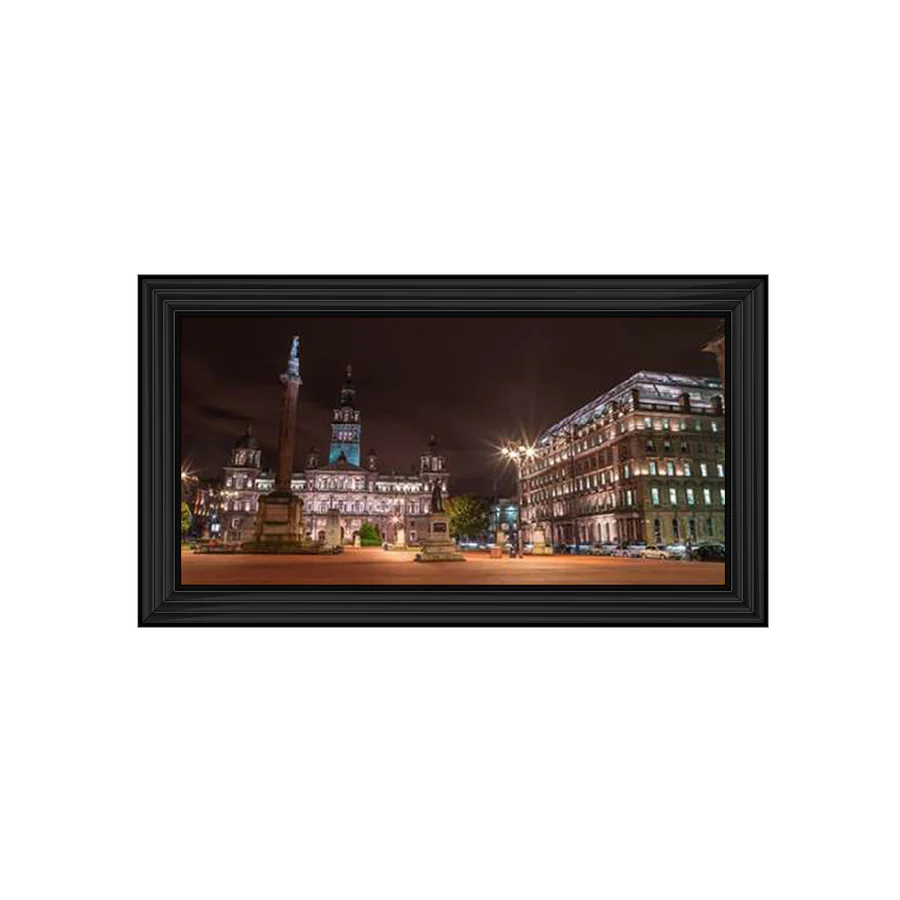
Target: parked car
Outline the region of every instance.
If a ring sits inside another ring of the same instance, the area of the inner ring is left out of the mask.
[[[595,555],[606,556],[611,556],[617,547],[617,544],[613,542],[603,542],[594,545],[592,551]]]
[[[657,559],[663,559],[665,560],[674,558],[674,554],[670,552],[668,548],[662,545],[651,544],[644,547],[639,553],[640,558]]]
[[[639,557],[640,553],[646,546],[645,542],[639,541],[630,541],[628,542],[621,542],[613,547],[611,554],[613,556],[635,558]]]
[[[553,552],[556,554],[566,554],[570,553],[570,549],[569,545],[565,544],[558,544],[553,546]]]
[[[725,548],[724,544],[714,543],[707,543],[698,545],[692,549],[692,553],[691,558],[703,561],[724,561],[726,557]]]
[[[681,543],[666,545],[666,549],[672,558],[683,559],[687,558],[687,546]]]

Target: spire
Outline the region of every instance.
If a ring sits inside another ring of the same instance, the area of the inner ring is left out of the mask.
[[[352,365],[348,364],[346,368],[346,377],[341,389],[340,398],[340,407],[350,406],[354,406],[356,389],[352,381]]]
[[[258,443],[253,435],[252,429],[252,425],[248,423],[245,428],[244,434],[238,440],[235,444],[235,447],[251,449],[255,449],[258,447]]]

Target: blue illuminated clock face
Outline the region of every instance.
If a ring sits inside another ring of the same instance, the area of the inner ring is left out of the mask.
[[[343,455],[350,464],[359,466],[360,462],[360,426],[341,423],[332,426],[332,439],[329,454],[329,463],[336,462]]]

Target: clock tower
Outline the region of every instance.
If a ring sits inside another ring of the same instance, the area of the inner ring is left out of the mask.
[[[339,406],[335,408],[331,430],[331,439],[328,462],[335,463],[342,455],[351,465],[360,466],[360,438],[361,432],[360,413],[356,406],[356,390],[352,380],[352,367],[348,365],[346,371],[346,378],[341,388]]]

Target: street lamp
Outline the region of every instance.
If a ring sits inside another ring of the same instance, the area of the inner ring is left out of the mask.
[[[523,463],[534,458],[536,454],[535,448],[531,445],[510,443],[501,448],[500,452],[502,457],[516,464],[517,476],[518,508],[517,521],[517,542],[519,543],[518,552],[521,557],[524,547],[522,537],[522,467]]]

